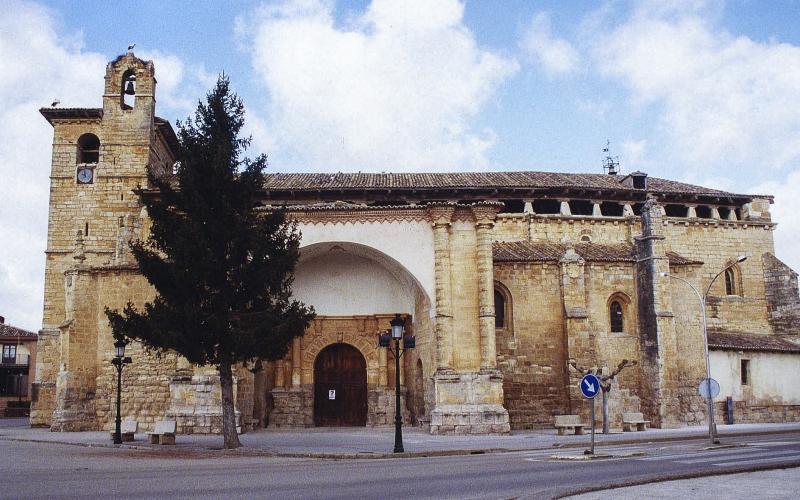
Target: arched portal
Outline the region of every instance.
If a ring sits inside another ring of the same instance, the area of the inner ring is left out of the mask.
[[[367,375],[365,359],[358,349],[348,344],[336,343],[327,347],[320,352],[314,363],[314,426],[365,426],[367,421]]]

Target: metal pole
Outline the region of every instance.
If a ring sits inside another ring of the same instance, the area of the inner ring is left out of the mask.
[[[118,358],[114,361],[119,361],[115,364],[117,371],[117,383],[116,406],[115,430],[113,444],[122,444],[121,431],[121,386],[122,358]]]
[[[708,344],[707,323],[705,305],[705,301],[701,299],[701,306],[703,321],[704,344],[707,373],[707,377],[705,382],[707,393],[707,409],[709,416],[709,437],[711,444],[716,444],[714,429],[714,422],[713,399],[711,392],[711,381],[710,360]]]
[[[591,449],[590,454],[594,456],[595,450],[595,425],[596,421],[595,412],[595,399],[594,396],[591,400]]]
[[[404,452],[402,437],[401,397],[400,396],[400,343],[399,339],[395,339],[395,360],[396,368],[395,372],[396,404],[395,427],[395,440],[394,451],[395,453]]]
[[[707,323],[705,304],[705,297],[700,295],[696,287],[689,281],[671,274],[666,275],[678,280],[688,285],[696,295],[700,303],[703,323],[704,345],[704,352],[705,356],[707,377],[705,382],[708,395],[707,400],[707,409],[709,416],[709,428],[708,432],[710,441],[713,445],[719,442],[715,439],[714,430],[713,400],[711,393],[710,378],[711,380],[710,361],[708,344]],[[712,284],[717,277],[723,273],[720,273],[712,279]]]

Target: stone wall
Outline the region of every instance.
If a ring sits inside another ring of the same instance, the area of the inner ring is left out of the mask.
[[[734,401],[733,424],[746,423],[777,423],[800,422],[800,405],[752,405],[746,401]],[[714,402],[715,423],[719,427],[727,422],[727,402]]]
[[[796,335],[800,334],[800,291],[798,287],[798,274],[770,253],[764,253],[762,257],[764,278],[765,296],[769,321],[775,333],[780,334],[791,334]]]

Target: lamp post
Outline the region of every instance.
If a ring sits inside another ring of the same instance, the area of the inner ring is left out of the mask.
[[[119,338],[114,344],[115,350],[115,356],[111,362],[115,367],[117,371],[116,411],[115,426],[115,431],[113,439],[113,444],[122,444],[121,427],[121,376],[124,365],[132,363],[132,359],[129,357],[125,357],[125,349],[127,342],[123,339]]]
[[[724,268],[714,276],[702,296],[699,291],[692,283],[685,279],[665,272],[661,272],[661,276],[673,278],[687,284],[695,294],[700,302],[703,325],[704,345],[704,351],[707,375],[706,381],[707,397],[707,409],[709,416],[709,438],[712,444],[718,444],[719,440],[715,439],[714,424],[713,399],[711,392],[711,379],[710,360],[708,343],[707,320],[705,304],[707,296],[715,280],[733,266],[746,260],[747,256],[741,255],[735,261]]]
[[[394,319],[390,322],[391,328],[391,334],[379,334],[379,347],[389,348],[389,351],[393,354],[395,361],[395,405],[396,409],[395,416],[395,436],[394,453],[404,452],[402,437],[402,426],[400,384],[400,358],[404,352],[415,347],[415,337],[404,337],[404,329],[405,321],[400,314],[395,314]],[[394,348],[390,347],[392,339],[394,342]],[[403,338],[403,347],[401,350],[400,343]]]

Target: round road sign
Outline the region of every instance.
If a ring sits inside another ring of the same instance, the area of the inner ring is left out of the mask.
[[[712,378],[704,378],[699,385],[698,391],[701,396],[706,399],[712,398],[712,399],[719,395],[720,391],[720,387],[718,382]]]
[[[600,382],[598,378],[593,374],[589,373],[584,376],[581,380],[580,385],[580,389],[583,396],[590,399],[594,398],[600,390]]]

